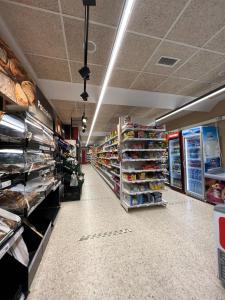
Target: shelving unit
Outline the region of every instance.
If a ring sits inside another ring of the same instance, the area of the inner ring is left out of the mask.
[[[166,202],[162,197],[160,191],[164,189],[165,175],[164,177],[165,165],[165,157],[163,156],[166,151],[166,144],[164,128],[159,128],[148,126],[141,126],[137,124],[128,123],[121,127],[120,131],[121,149],[121,168],[120,172],[121,176],[121,181],[120,194],[121,204],[127,212],[131,209],[136,208],[141,208],[161,205],[162,206],[166,206]],[[123,123],[121,119],[119,123]]]
[[[0,208],[14,214],[22,220],[21,224],[7,240],[0,241],[0,269],[6,270],[11,275],[1,277],[1,281],[3,288],[1,294],[4,299],[11,299],[23,297],[27,295],[29,288],[39,264],[48,240],[52,230],[55,219],[60,208],[60,196],[61,177],[56,166],[55,154],[56,149],[53,132],[47,127],[27,112],[21,112],[23,113],[11,114],[4,113],[0,123],[0,172],[1,176],[0,185]],[[11,248],[18,238],[23,238],[27,248],[28,265],[24,265],[19,261],[7,252]]]
[[[118,143],[118,135],[117,131],[113,131],[109,136],[107,136],[104,142],[94,150],[92,152],[91,164],[100,175],[114,192],[119,198],[120,186],[120,175],[118,171],[120,167],[118,160],[118,151],[117,147]]]

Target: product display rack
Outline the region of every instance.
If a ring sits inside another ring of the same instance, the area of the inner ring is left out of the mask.
[[[166,179],[164,175],[165,167],[165,157],[166,147],[165,130],[163,127],[143,126],[131,123],[127,123],[121,126],[119,140],[121,140],[120,146],[121,158],[121,165],[120,176],[121,178],[120,193],[121,204],[127,212],[131,209],[136,208],[156,206],[161,205],[166,206],[167,202],[162,197],[160,191],[164,189]]]
[[[120,167],[118,159],[118,148],[117,150],[118,142],[118,135],[117,131],[113,131],[110,135],[106,137],[105,141],[93,151],[92,150],[92,155],[91,164],[100,175],[106,182],[109,186],[115,193],[119,198],[120,194]]]
[[[27,295],[29,288],[39,264],[54,224],[58,212],[60,207],[60,192],[61,178],[56,168],[55,153],[56,150],[52,131],[27,112],[12,114],[1,112],[0,117],[0,173],[1,177],[0,182],[0,208],[17,215],[22,221],[19,228],[6,240],[0,240],[0,268],[7,270],[10,275],[0,279],[3,286],[1,295],[7,299],[16,299]],[[29,255],[29,263],[25,266],[12,256],[8,252],[15,242],[21,235],[26,245]]]

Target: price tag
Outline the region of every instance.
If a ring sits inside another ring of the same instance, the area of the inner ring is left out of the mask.
[[[2,189],[7,187],[11,185],[11,180],[6,181],[2,182],[1,183],[0,185]]]

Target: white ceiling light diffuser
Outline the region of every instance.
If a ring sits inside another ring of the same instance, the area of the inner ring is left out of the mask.
[[[90,137],[91,137],[100,108],[110,79],[118,54],[120,48],[123,40],[124,36],[129,20],[134,4],[135,0],[126,0],[126,2],[124,6],[122,15],[119,26],[117,32],[116,38],[114,43],[110,59],[107,69],[105,77],[103,83],[98,101],[93,120],[91,126],[86,146],[89,144]]]
[[[186,110],[193,106],[198,104],[209,99],[210,98],[217,96],[222,93],[225,92],[225,87],[222,88],[211,93],[196,100],[193,100],[191,103],[184,105],[181,107],[161,117],[157,118],[155,122],[157,123],[167,119],[168,118],[181,112],[182,111]]]

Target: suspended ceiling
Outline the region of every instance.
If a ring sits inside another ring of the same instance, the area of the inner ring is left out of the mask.
[[[144,122],[151,121],[155,117],[195,97],[199,96],[225,83],[225,0],[136,0],[136,2],[124,41],[110,83],[111,88],[110,100],[105,100],[107,104],[103,105],[94,132],[105,132],[115,128],[117,121],[117,116],[121,114],[131,114]],[[10,1],[0,0],[0,12],[4,22],[35,72],[41,86],[64,122],[69,124],[71,116],[71,106],[75,117],[81,116],[83,109],[77,103],[81,101],[79,95],[82,90],[82,82],[77,71],[82,66],[83,54],[83,23],[84,10],[81,0],[26,0]],[[91,70],[91,79],[89,83],[94,86],[101,85],[109,58],[123,4],[123,0],[97,0],[97,8],[91,8],[90,41],[89,65]],[[136,103],[123,102],[115,103],[118,92],[121,88],[126,90],[129,95],[134,92],[137,96]],[[92,91],[90,86],[91,103],[86,106],[89,114],[89,127],[94,112],[99,90]],[[158,65],[161,56],[176,58],[178,62],[172,67]],[[62,92],[59,98],[48,90],[50,80],[53,88],[60,84]],[[68,86],[77,90],[73,98],[67,99],[67,94]],[[148,91],[147,95],[140,92],[140,99],[145,95],[148,103],[140,101],[136,91]],[[174,105],[167,101],[167,97],[174,95]],[[154,102],[155,92],[159,95],[157,103]],[[144,115],[147,109],[149,114]]]

